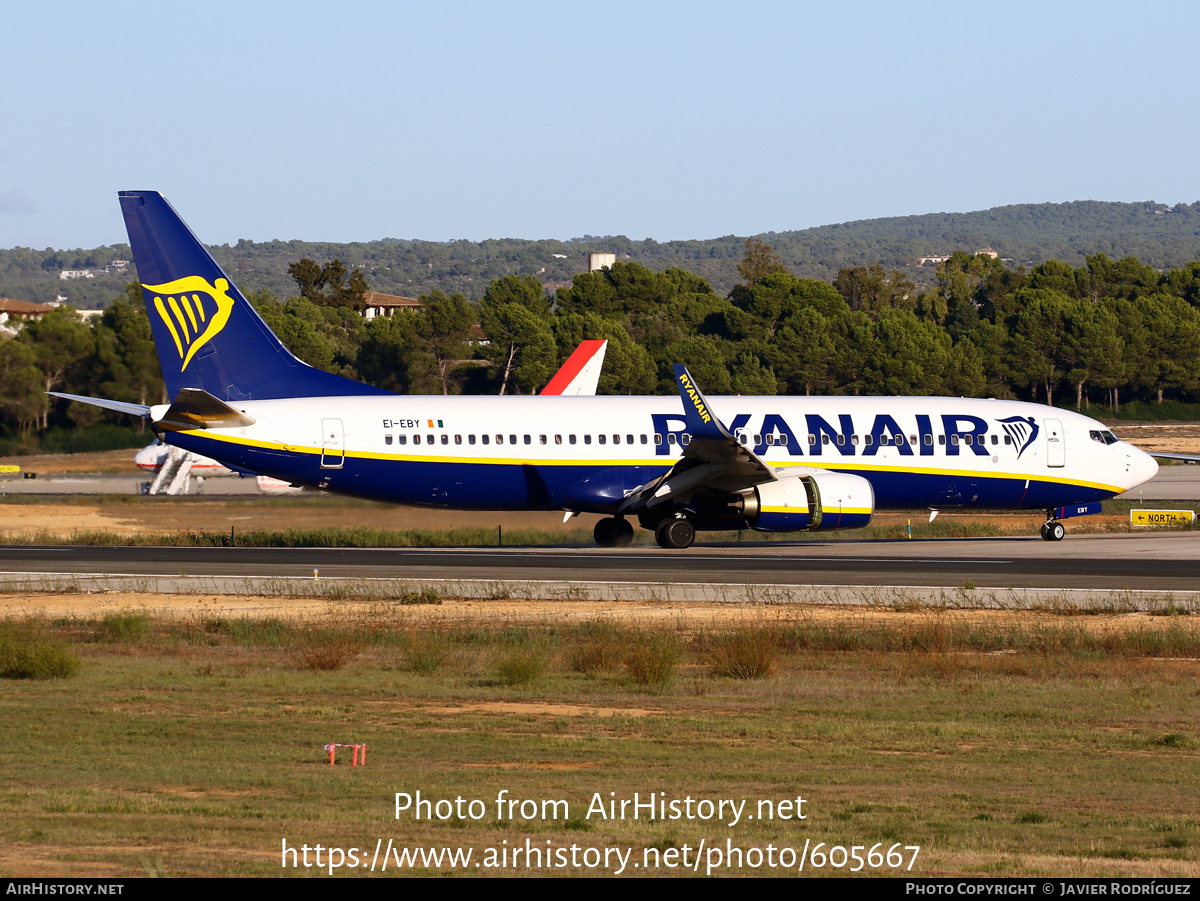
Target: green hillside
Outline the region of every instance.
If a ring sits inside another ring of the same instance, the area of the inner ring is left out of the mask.
[[[921,288],[934,282],[934,265],[919,266],[917,258],[990,248],[1025,268],[1053,258],[1078,268],[1087,254],[1102,252],[1115,259],[1132,256],[1160,270],[1200,258],[1200,202],[1167,208],[1164,204],[1082,201],[1062,204],[1023,204],[970,213],[939,213],[851,222],[758,236],[775,248],[783,261],[795,275],[833,281],[839,269],[876,264],[905,271]],[[663,242],[588,236],[567,241],[510,239],[440,242],[389,239],[349,244],[301,241],[240,242],[211,248],[217,259],[247,292],[264,288],[283,296],[296,293],[286,265],[305,257],[324,262],[336,258],[363,271],[372,289],[415,297],[437,289],[478,299],[490,281],[507,274],[533,275],[554,288],[586,269],[588,251],[611,252],[659,271],[675,265],[706,278],[718,294],[726,294],[738,281],[736,266],[744,251],[745,237],[732,235],[713,239]],[[128,277],[110,276],[64,282],[57,278],[62,269],[98,268],[115,258],[130,258],[127,245],[66,251],[0,250],[0,296],[44,302],[62,293],[80,307],[100,306],[119,294]]]

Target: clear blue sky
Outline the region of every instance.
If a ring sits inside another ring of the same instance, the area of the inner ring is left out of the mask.
[[[282,239],[342,241],[399,238],[571,237],[612,233],[663,240],[763,233],[873,217],[981,209],[1013,203],[1094,199],[1173,202],[1200,200],[1200,82],[1194,57],[1200,5],[1180,2],[940,3],[406,2],[67,3],[0,0],[4,45],[0,147],[0,246],[83,247],[126,241],[115,196],[118,189],[160,189],[206,243]]]

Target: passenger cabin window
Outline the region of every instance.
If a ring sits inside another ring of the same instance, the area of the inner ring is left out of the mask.
[[[390,435],[385,435],[385,444],[390,446],[393,442],[393,436],[389,434]]]
[[[539,435],[539,444],[543,445],[547,444],[547,436],[543,434],[544,435]]]
[[[510,433],[509,439],[509,443],[513,445],[517,445],[517,436]]]
[[[569,444],[574,445],[577,443],[576,434],[569,434]]]
[[[785,446],[788,444],[788,436],[785,434],[780,434],[778,437],[778,443]]]
[[[476,437],[473,433],[468,436],[468,445],[475,445],[476,441]]]
[[[1011,445],[1012,441],[1011,436],[1007,435],[1004,436],[1004,441],[1005,445]]]
[[[557,433],[554,437],[554,443],[557,445],[561,445],[563,442],[562,435]]]
[[[668,433],[667,440],[669,445],[676,445],[676,437],[675,433]]]
[[[662,437],[661,433],[654,433],[654,444],[659,447],[662,443]]]
[[[925,446],[932,446],[933,442],[933,436],[930,434],[925,434],[923,437],[923,442]]]
[[[904,435],[895,435],[893,442],[895,446],[902,446],[905,442]]]
[[[822,445],[826,446],[829,445],[829,436],[826,434],[822,434],[821,437]]]
[[[600,445],[606,444],[606,435],[600,434],[598,437],[598,441]]]
[[[997,435],[993,434],[991,437],[991,444],[993,445],[997,445],[999,440]]]
[[[816,443],[816,435],[811,432],[808,436],[808,442],[810,446],[814,446]]]
[[[584,444],[586,445],[590,445],[591,443],[591,435],[589,434],[585,434],[584,437]]]
[[[684,433],[681,437],[681,445],[686,446],[690,444],[691,438],[690,434]]]
[[[769,434],[765,436],[765,441],[766,445],[771,446],[775,445],[775,438],[774,434]]]
[[[914,446],[918,443],[916,435],[909,435],[909,443]]]
[[[871,446],[873,443],[873,436],[869,434],[863,436],[864,446]]]
[[[441,434],[441,445],[449,445],[449,434]]]
[[[859,445],[859,436],[856,434],[851,434],[851,445]]]
[[[640,444],[644,445],[648,444],[648,436],[644,433],[640,435]]]
[[[946,445],[946,435],[938,435],[938,441],[939,445]]]
[[[845,441],[846,437],[844,434],[839,434],[837,437],[837,444],[841,446],[845,445]]]
[[[455,434],[455,444],[460,445],[464,442],[461,434]]]
[[[403,435],[398,435],[397,438],[399,444],[404,446],[407,442],[407,436]]]
[[[489,444],[489,435],[483,434],[481,437],[481,442],[484,446]]]
[[[956,446],[960,444],[960,437],[957,433],[951,436],[951,443]]]
[[[502,434],[498,434],[495,436],[497,445],[503,445],[504,441],[504,437]]]
[[[413,434],[413,444],[418,446],[421,442],[421,436],[418,434]]]
[[[524,444],[529,446],[532,442],[531,435],[527,434],[523,436]]]
[[[631,434],[626,434],[626,443],[633,445],[634,441],[634,436]],[[643,437],[643,443],[645,443],[644,436]]]

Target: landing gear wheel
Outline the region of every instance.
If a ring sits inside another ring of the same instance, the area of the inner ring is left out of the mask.
[[[691,546],[695,538],[695,528],[687,519],[673,518],[663,521],[655,530],[656,541],[663,549],[684,549]]]
[[[595,524],[593,536],[597,544],[602,547],[627,547],[632,543],[634,532],[632,525],[623,518],[608,517],[600,520]]]
[[[1065,528],[1060,521],[1048,521],[1041,526],[1041,536],[1043,540],[1050,541],[1061,541],[1065,535]]]
[[[632,524],[623,518],[616,518],[614,522],[613,535],[616,547],[627,547],[632,543],[635,533]]]

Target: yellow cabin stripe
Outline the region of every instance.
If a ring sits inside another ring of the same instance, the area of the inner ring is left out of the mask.
[[[344,457],[349,458],[398,462],[526,466],[636,466],[669,468],[678,462],[678,458],[622,459],[585,458],[567,459],[481,457],[375,453],[366,451],[344,450]],[[1062,478],[1025,473],[986,472],[975,470],[900,467],[883,465],[795,461],[772,464],[781,468],[804,467],[825,470],[852,470],[901,474],[919,474],[965,478],[1018,480],[1093,488],[1115,494],[1123,493],[1126,488],[1086,480]],[[181,433],[215,441],[244,446],[316,456],[328,454],[328,449],[261,441],[233,435],[219,435],[207,430],[191,430]]]

